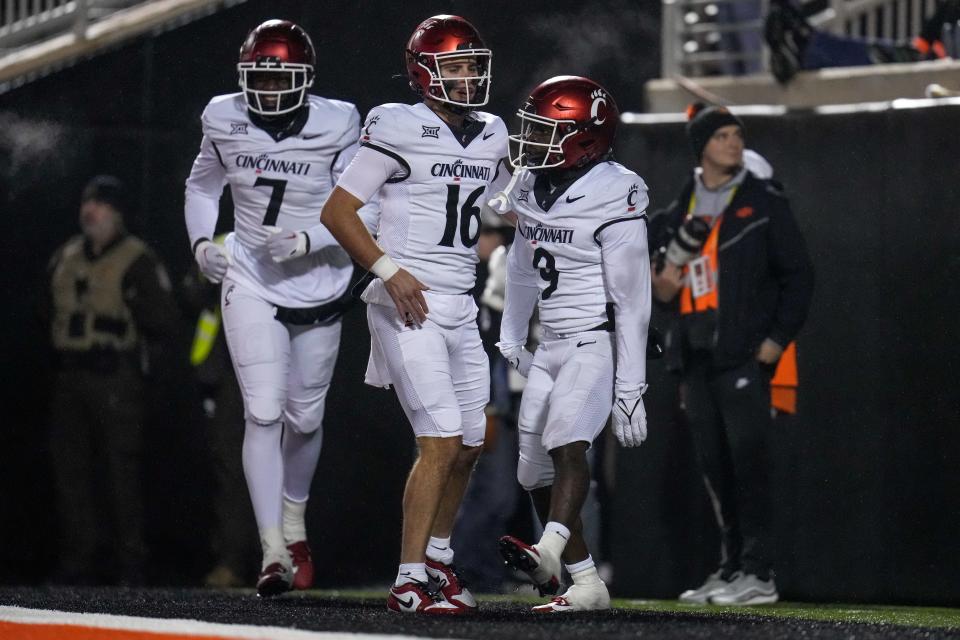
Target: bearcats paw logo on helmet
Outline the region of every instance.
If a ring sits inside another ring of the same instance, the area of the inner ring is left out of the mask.
[[[594,124],[598,125],[602,124],[606,119],[606,110],[607,98],[605,93],[602,89],[598,89],[591,93],[593,100],[590,111]]]

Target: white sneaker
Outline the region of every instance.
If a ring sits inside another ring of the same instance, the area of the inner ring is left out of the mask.
[[[553,613],[602,610],[610,609],[610,598],[608,590],[604,582],[599,580],[595,583],[582,585],[573,584],[564,594],[555,597],[548,603],[534,607],[532,612],[541,613]]]
[[[765,581],[759,579],[755,574],[740,574],[727,585],[709,596],[709,602],[716,605],[726,605],[745,606],[763,604],[771,604],[778,601],[779,595],[772,577]]]
[[[529,545],[512,536],[502,536],[499,542],[500,552],[507,565],[528,575],[530,579],[538,589],[541,596],[556,594],[560,586],[560,579],[561,565],[560,558],[548,550]]]
[[[720,590],[728,585],[729,581],[723,578],[722,574],[722,570],[718,570],[708,576],[703,584],[696,588],[687,590],[679,595],[678,601],[689,604],[708,604],[710,595],[715,592]],[[731,579],[739,575],[739,572],[732,574]]]

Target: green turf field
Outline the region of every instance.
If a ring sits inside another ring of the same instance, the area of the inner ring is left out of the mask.
[[[817,604],[786,602],[750,607],[727,607],[686,605],[676,601],[658,600],[615,600],[612,606],[654,611],[717,614],[745,614],[798,619],[855,623],[888,624],[917,627],[960,629],[960,609],[946,608],[872,605]]]
[[[617,608],[643,611],[690,614],[725,617],[732,615],[766,616],[780,618],[834,622],[894,625],[927,628],[960,630],[960,608],[920,607],[873,605],[817,604],[788,602],[750,607],[728,607],[689,605],[673,600],[658,600],[614,599],[612,605]],[[385,590],[319,591],[314,593],[335,597],[382,600]],[[543,602],[542,598],[523,595],[478,595],[479,602],[527,602],[532,605]]]

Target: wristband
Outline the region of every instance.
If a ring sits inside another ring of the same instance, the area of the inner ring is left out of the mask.
[[[193,243],[192,248],[194,255],[195,255],[200,244],[204,242],[210,242],[210,239],[206,237],[200,237]]]
[[[395,275],[400,269],[390,258],[387,254],[383,254],[380,258],[376,260],[370,268],[370,272],[380,278],[385,282]]]

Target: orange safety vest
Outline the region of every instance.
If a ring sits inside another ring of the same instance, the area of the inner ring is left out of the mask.
[[[796,341],[788,344],[780,359],[771,382],[771,406],[779,411],[792,414],[796,413],[798,380],[797,365],[797,356]]]
[[[695,270],[691,277],[689,265],[683,268],[684,284],[680,294],[682,315],[719,308],[718,299],[718,259],[717,252],[719,232],[723,219],[722,214],[713,226],[700,254],[701,260],[692,262]],[[771,406],[778,411],[792,414],[796,412],[798,380],[797,367],[796,342],[791,342],[785,349],[779,361],[771,382]],[[697,278],[706,285],[706,291],[696,298],[690,283],[692,278]],[[691,201],[691,212],[694,205]]]

